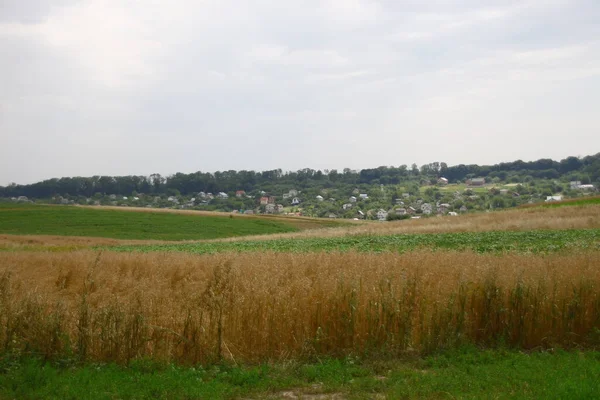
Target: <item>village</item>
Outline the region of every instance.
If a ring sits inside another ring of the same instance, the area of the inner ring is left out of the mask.
[[[249,192],[241,189],[228,193],[222,191],[215,193],[201,191],[187,196],[175,193],[171,195],[148,195],[136,192],[129,194],[96,194],[92,197],[54,196],[50,199],[36,199],[36,202],[46,202],[65,205],[119,206],[128,207],[165,208],[214,211],[248,215],[273,214],[361,220],[365,219],[383,221],[420,218],[435,216],[458,216],[468,212],[493,210],[540,202],[551,202],[596,193],[598,189],[592,184],[583,184],[579,181],[559,182],[554,180],[551,192],[535,182],[529,184],[489,182],[481,177],[450,184],[444,176],[426,185],[364,185],[350,189],[346,187],[334,188],[307,188],[302,191],[293,188],[277,192],[257,189]],[[25,196],[11,197],[14,202],[34,202]]]

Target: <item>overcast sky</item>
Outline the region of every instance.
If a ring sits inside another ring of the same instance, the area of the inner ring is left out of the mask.
[[[599,0],[427,0],[251,0],[0,0],[0,184],[25,183],[61,176],[119,175],[227,170],[366,168],[437,161],[488,164],[504,161],[591,155],[600,151],[600,5]]]

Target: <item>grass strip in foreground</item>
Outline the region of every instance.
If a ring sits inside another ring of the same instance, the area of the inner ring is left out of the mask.
[[[422,248],[464,250],[472,250],[480,253],[509,251],[526,252],[554,252],[572,249],[600,249],[600,229],[591,229],[587,230],[566,230],[552,231],[546,230],[513,232],[509,231],[474,232],[431,234],[367,235],[356,235],[341,237],[292,238],[288,239],[193,243],[148,245],[130,245],[110,247],[112,251],[163,252],[184,252],[200,254],[209,254],[225,252],[261,252],[266,251],[299,253],[324,251],[329,252],[338,251],[381,252],[392,251],[403,252]]]
[[[291,363],[271,365],[247,366],[218,365],[194,368],[140,361],[135,361],[128,367],[106,364],[68,365],[31,359],[4,359],[0,364],[0,398],[89,399],[170,399],[177,398],[196,399],[321,398],[354,399],[389,398],[455,398],[470,399],[493,398],[534,399],[590,399],[600,397],[600,353],[592,351],[584,352],[531,353],[497,350],[480,351],[474,348],[465,348],[430,357],[406,361],[385,359],[364,361],[350,359],[340,360],[332,359],[310,364]]]

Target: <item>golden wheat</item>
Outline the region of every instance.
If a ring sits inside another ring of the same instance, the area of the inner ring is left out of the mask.
[[[3,351],[40,353],[49,357],[72,355],[84,359],[124,362],[141,356],[184,363],[210,362],[225,359],[248,362],[313,356],[384,353],[394,355],[409,351],[430,351],[469,342],[484,345],[504,344],[521,348],[595,345],[599,343],[600,313],[600,252],[562,255],[483,255],[470,252],[419,251],[402,254],[325,253],[303,254],[226,254],[201,256],[184,254],[129,254],[105,252],[78,251],[69,253],[22,252],[0,253],[0,345]]]

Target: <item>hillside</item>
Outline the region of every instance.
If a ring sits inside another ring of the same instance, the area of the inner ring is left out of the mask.
[[[298,215],[314,217],[357,219],[400,219],[415,216],[425,217],[440,214],[456,213],[461,214],[485,210],[494,210],[545,202],[551,195],[555,199],[577,198],[597,193],[600,182],[600,154],[581,157],[569,157],[560,161],[545,159],[529,162],[517,161],[486,166],[460,164],[453,166],[438,162],[417,166],[385,166],[357,171],[346,169],[342,171],[305,169],[293,172],[274,171],[242,171],[179,173],[166,177],[156,174],[145,176],[101,176],[52,179],[28,185],[13,184],[0,188],[0,199],[15,202],[37,202],[44,203],[180,209],[258,214]]]

